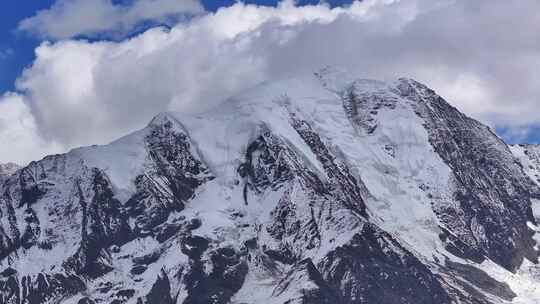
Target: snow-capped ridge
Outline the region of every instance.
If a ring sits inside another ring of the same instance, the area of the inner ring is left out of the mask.
[[[158,114],[152,118],[148,125],[148,127],[159,126],[167,123],[171,123],[180,125],[180,123],[178,122],[176,117],[173,112],[163,112]]]
[[[2,175],[11,174],[13,173],[22,167],[22,166],[19,165],[14,163],[6,163],[4,164],[0,164],[0,174]]]
[[[65,154],[46,157],[6,177],[0,195],[0,303],[23,303],[40,297],[39,303],[185,303],[262,303],[429,304],[433,303],[500,304],[537,294],[520,288],[516,282],[534,282],[533,277],[522,273],[539,273],[533,265],[538,255],[536,218],[540,213],[536,199],[538,187],[531,179],[538,176],[532,154],[521,147],[510,149],[484,125],[463,115],[428,87],[406,77],[388,82],[367,79],[333,68],[326,68],[318,72],[261,84],[229,98],[207,112],[192,114],[169,112],[157,114],[144,128],[105,145],[77,148]]]

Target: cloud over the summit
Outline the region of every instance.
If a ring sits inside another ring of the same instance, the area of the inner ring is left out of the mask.
[[[343,15],[359,20],[366,17],[366,7],[357,3],[349,9],[331,9],[324,5],[317,6],[295,7],[292,2],[284,2],[278,8],[262,7],[238,3],[232,6],[179,25],[171,29],[155,28],[133,38],[120,42],[89,42],[82,40],[68,40],[55,43],[44,43],[36,49],[36,60],[17,81],[17,88],[25,93],[44,137],[49,140],[56,140],[69,147],[109,141],[145,124],[158,112],[170,110],[189,111],[201,111],[241,90],[248,88],[260,82],[296,72],[292,70],[274,71],[271,65],[282,64],[291,58],[285,54],[283,58],[272,58],[273,54],[290,43],[300,33],[316,24],[328,24]],[[299,66],[298,72],[312,72],[323,63]],[[291,56],[300,55],[292,51]]]
[[[0,142],[3,146],[0,150],[0,163],[16,162],[23,164],[41,157],[46,154],[60,152],[63,148],[52,141],[45,141],[40,135],[37,129],[38,127],[32,114],[29,107],[24,103],[24,96],[12,93],[7,93],[0,97]]]
[[[156,113],[169,110],[200,111],[209,108],[233,94],[261,82],[306,73],[327,65],[343,66],[361,77],[384,79],[411,77],[427,84],[463,111],[492,125],[516,127],[540,123],[536,110],[539,105],[540,86],[535,77],[540,67],[540,41],[531,29],[540,27],[540,2],[531,0],[515,1],[427,1],[367,0],[342,8],[330,8],[324,4],[298,7],[289,0],[274,8],[239,3],[180,23],[170,29],[154,28],[127,40],[116,42],[90,42],[83,40],[70,40],[42,44],[36,51],[36,60],[18,80],[17,87],[30,108],[43,140],[60,144],[63,148],[106,142],[144,125]]]
[[[195,0],[133,0],[127,4],[116,4],[111,0],[57,0],[51,8],[39,11],[33,16],[23,20],[18,24],[18,29],[47,39],[65,39],[83,35],[87,37],[96,35],[121,36],[129,32],[140,23],[149,21],[163,23],[178,21],[181,16],[199,14],[205,11],[199,1]]]

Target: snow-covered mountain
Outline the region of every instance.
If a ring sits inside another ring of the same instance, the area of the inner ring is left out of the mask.
[[[327,69],[311,75],[262,84],[227,100],[211,111],[197,115],[166,113],[158,115],[144,128],[108,145],[78,148],[66,154],[49,156],[8,174],[0,185],[0,303],[289,303],[540,303],[537,222],[540,190],[538,184],[540,148],[508,147],[489,128],[459,112],[426,86],[407,78],[388,83],[362,79]]]
[[[5,178],[6,178],[13,174],[19,169],[22,168],[18,165],[13,163],[7,163],[5,164],[0,164],[0,184],[2,184]]]

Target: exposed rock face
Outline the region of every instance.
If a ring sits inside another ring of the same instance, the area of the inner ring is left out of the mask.
[[[532,263],[537,262],[535,209],[531,207],[540,192],[534,178],[540,156],[513,146],[512,151],[486,127],[458,112],[432,91],[415,81],[403,79],[391,84],[322,71],[314,77],[303,77],[261,86],[229,100],[214,111],[195,116],[160,114],[145,128],[108,145],[76,149],[66,154],[51,156],[1,175],[0,198],[0,304],[45,303],[189,303],[322,303],[466,303],[483,304],[528,299],[538,296],[522,286],[534,281]],[[516,272],[512,281],[504,281],[509,271]]]
[[[540,145],[528,144],[521,144],[519,145],[513,145],[509,146],[509,147],[514,155],[519,160],[518,164],[523,168],[525,172],[536,184],[540,184]]]
[[[0,290],[2,293],[0,297],[0,303],[47,303],[53,301],[57,298],[76,294],[85,290],[85,283],[77,276],[58,274],[51,275],[47,274],[40,274],[33,278],[29,276],[19,276],[17,279],[17,273],[9,276],[6,280],[0,282]]]
[[[539,190],[536,186],[524,173],[515,161],[510,149],[485,126],[459,112],[431,90],[423,85],[411,80],[401,80],[398,88],[400,95],[415,102],[418,113],[424,120],[429,134],[429,139],[435,150],[452,170],[453,187],[455,187],[453,195],[459,205],[443,204],[436,207],[440,219],[451,231],[456,232],[459,239],[464,242],[478,254],[483,253],[496,262],[510,270],[514,270],[521,265],[524,257],[536,262],[537,253],[534,249],[535,243],[532,239],[533,232],[527,226],[527,221],[535,223],[531,210],[530,198],[537,195]]]
[[[335,293],[335,290],[326,283],[321,274],[313,263],[311,259],[308,258],[299,262],[298,264],[293,267],[287,275],[275,288],[273,292],[273,296],[278,297],[286,295],[289,289],[297,288],[293,286],[302,285],[298,297],[292,297],[288,303],[339,303],[340,299],[339,295]]]
[[[409,252],[403,248],[390,236],[371,224],[365,224],[360,233],[354,235],[352,240],[347,244],[337,248],[329,253],[319,264],[324,280],[340,293],[340,303],[451,303],[450,298],[437,280],[436,276],[416,258]]]
[[[205,182],[213,178],[206,167],[196,156],[191,154],[191,144],[187,136],[175,120],[165,116],[158,116],[150,124],[148,133],[145,138],[149,156],[149,160],[146,171],[135,178],[136,193],[126,202],[130,216],[134,217],[136,230],[146,232],[165,222],[171,212],[178,212],[182,210],[186,201],[192,198],[197,188]]]
[[[13,163],[8,163],[6,164],[0,164],[0,185],[2,185],[3,184],[5,179],[16,172],[18,170],[22,168],[18,165]]]

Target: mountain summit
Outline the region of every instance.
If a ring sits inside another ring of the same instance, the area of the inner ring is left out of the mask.
[[[539,189],[530,155],[519,146],[510,148],[487,127],[459,112],[429,88],[411,79],[400,79],[390,83],[363,79],[325,69],[312,75],[265,83],[230,98],[211,111],[195,115],[164,113],[155,117],[147,127],[107,145],[79,148],[64,154],[45,157],[3,177],[0,195],[0,303],[153,303],[283,303],[420,304],[443,303],[536,303],[540,298],[539,283],[537,218],[540,214]]]

